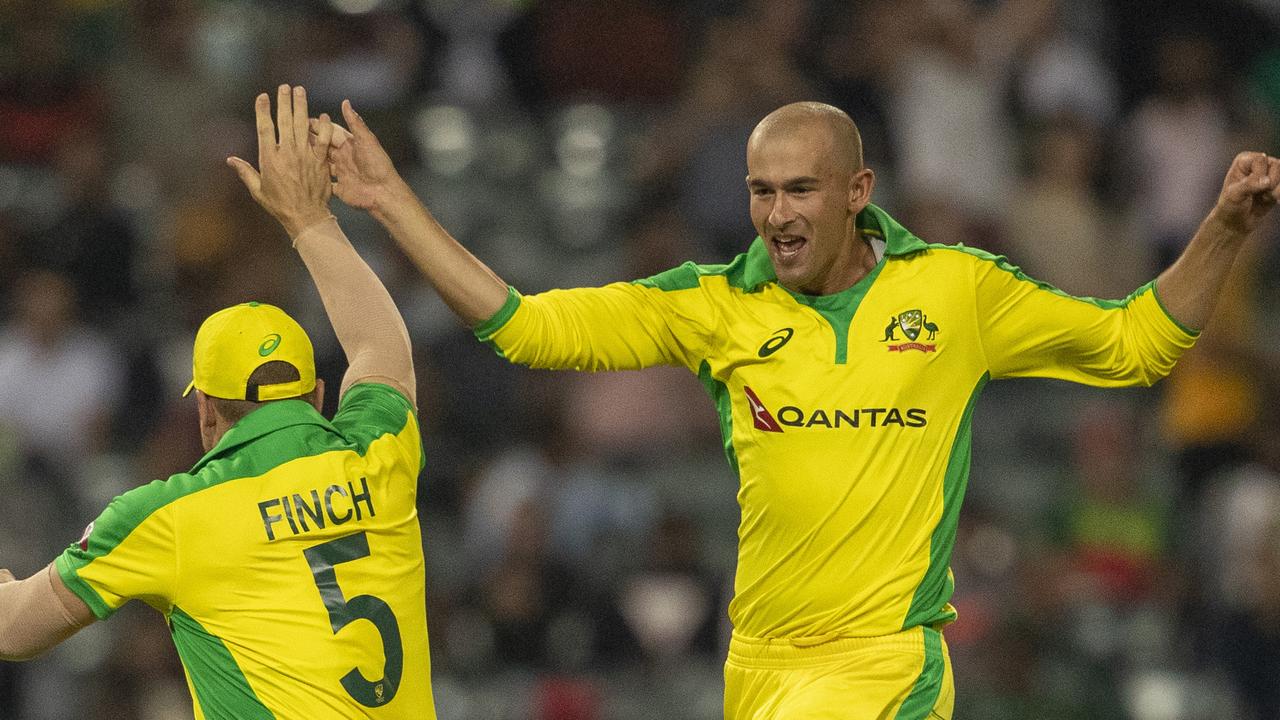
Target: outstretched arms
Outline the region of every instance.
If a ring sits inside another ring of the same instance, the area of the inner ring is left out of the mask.
[[[335,179],[334,192],[347,204],[367,211],[385,227],[453,311],[469,326],[473,327],[493,316],[508,298],[508,286],[491,270],[456,241],[434,218],[399,175],[378,140],[347,100],[343,102],[342,111],[350,130],[349,134],[337,129],[330,144],[329,157]],[[323,118],[316,127],[324,125]]]
[[[1166,310],[1184,326],[1200,329],[1207,323],[1232,264],[1245,240],[1259,225],[1280,199],[1280,160],[1259,152],[1244,152],[1237,155],[1227,173],[1217,202],[1179,259],[1156,279],[1156,292]]]
[[[7,570],[0,569],[0,660],[10,661],[31,659],[58,644],[95,620],[88,606],[65,587],[54,566],[51,564],[40,572],[20,582]]]
[[[409,336],[401,316],[384,286],[351,245],[327,209],[332,190],[327,156],[334,129],[326,114],[317,122],[313,148],[309,125],[305,89],[283,85],[278,89],[276,123],[271,122],[269,97],[264,92],[254,100],[259,148],[258,171],[241,158],[227,158],[255,200],[279,221],[291,237],[318,290],[337,337],[347,356],[349,367],[343,379],[341,393],[357,382],[380,382],[393,386],[416,404],[416,387]]]

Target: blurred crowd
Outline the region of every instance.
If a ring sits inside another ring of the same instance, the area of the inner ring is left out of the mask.
[[[351,98],[446,228],[524,292],[644,277],[684,261],[725,262],[751,241],[743,147],[754,122],[781,103],[814,98],[843,107],[858,122],[877,182],[874,200],[929,242],[964,243],[1007,255],[1030,275],[1077,295],[1119,298],[1153,277],[1177,255],[1213,202],[1233,154],[1244,148],[1280,152],[1280,3],[1275,0],[337,0],[10,0],[0,5],[0,564],[28,576],[61,551],[116,493],[190,467],[201,454],[193,400],[184,399],[195,327],[211,311],[250,298],[283,305],[313,334],[320,373],[335,389],[346,363],[286,236],[249,198],[222,160],[230,153],[253,159],[252,96],[284,81],[307,86],[316,113]],[[1152,390],[1105,392],[1045,381],[993,383],[976,409],[973,469],[953,561],[960,619],[946,630],[955,666],[958,719],[1280,719],[1280,287],[1280,222],[1273,221],[1244,252],[1214,319],[1172,376]],[[718,718],[736,542],[736,480],[724,459],[715,412],[693,377],[676,369],[594,375],[513,369],[469,335],[370,219],[334,204],[336,215],[402,307],[414,340],[426,463],[419,489],[437,706],[443,719],[613,720]],[[35,663],[0,666],[0,718],[190,718],[190,698],[161,617],[130,607]]]

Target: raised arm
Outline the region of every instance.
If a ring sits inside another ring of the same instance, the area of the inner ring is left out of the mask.
[[[58,644],[95,620],[88,606],[66,588],[52,564],[38,573],[20,582],[7,570],[0,569],[0,661],[19,661],[31,659]]]
[[[1187,327],[1202,329],[1210,317],[1228,273],[1245,239],[1260,226],[1265,217],[1280,200],[1280,160],[1259,152],[1245,152],[1237,155],[1227,173],[1216,205],[1201,224],[1188,246],[1175,263],[1156,279],[1156,292],[1169,314]]]
[[[257,96],[255,106],[259,152],[258,171],[240,157],[227,158],[256,201],[282,224],[312,277],[349,364],[343,379],[341,393],[357,382],[381,382],[396,388],[416,405],[416,386],[409,337],[403,319],[384,286],[354,249],[327,208],[332,191],[327,156],[334,127],[323,114],[310,134],[305,88],[282,85],[278,88],[276,125],[270,117],[270,100],[266,93]]]
[[[453,311],[471,328],[494,316],[507,300],[508,287],[495,273],[457,242],[435,219],[400,176],[376,137],[347,100],[341,107],[351,133],[338,129],[332,137],[329,156],[336,194],[347,204],[367,211],[385,227]]]

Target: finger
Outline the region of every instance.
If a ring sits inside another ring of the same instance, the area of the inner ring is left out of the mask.
[[[275,133],[270,114],[270,99],[266,93],[260,93],[255,99],[255,115],[258,140],[258,166],[262,168],[269,157],[269,150],[275,147]]]
[[[257,198],[261,187],[261,178],[258,172],[248,163],[242,159],[234,156],[227,158],[226,162],[236,173],[253,197]]]
[[[292,124],[291,131],[295,145],[300,148],[307,146],[308,136],[308,117],[306,92],[304,86],[297,86],[293,88],[292,101]]]
[[[282,148],[292,144],[287,142],[291,137],[293,122],[292,104],[290,86],[282,83],[277,89],[277,125],[279,133],[279,144]]]
[[[367,139],[376,141],[376,139],[371,131],[360,116],[354,109],[349,100],[344,100],[342,104],[343,115],[351,132],[354,137],[362,140]]]
[[[1268,168],[1267,156],[1263,153],[1253,153],[1250,162],[1250,166],[1249,175],[1254,178],[1260,181],[1266,177]]]
[[[7,569],[0,569],[0,583],[12,582],[16,581],[16,577]]]
[[[314,137],[314,144],[319,158],[327,158],[330,146],[334,133],[334,126],[327,114],[321,114],[317,124],[316,133]]]

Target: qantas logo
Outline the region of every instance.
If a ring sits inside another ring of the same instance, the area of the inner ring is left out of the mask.
[[[744,390],[751,410],[755,428],[767,432],[782,432],[782,429],[766,407],[763,404],[749,386],[744,386]]]
[[[78,543],[79,547],[84,551],[88,551],[89,540],[95,528],[95,522],[90,522],[85,529]]]
[[[922,408],[868,407],[860,408],[824,408],[808,410],[794,405],[781,406],[776,417],[764,404],[756,393],[748,386],[743,386],[756,430],[783,433],[784,427],[805,428],[820,427],[829,429],[870,427],[886,427],[919,428],[927,425],[927,411]]]

